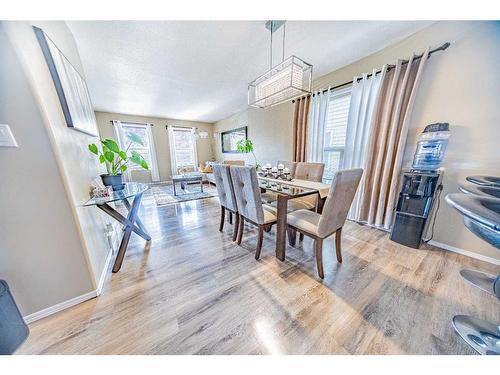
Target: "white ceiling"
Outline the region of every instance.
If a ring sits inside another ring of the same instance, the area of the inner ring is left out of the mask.
[[[269,69],[269,32],[264,26],[263,21],[71,21],[67,23],[73,33],[78,46],[95,110],[119,113],[212,122],[222,119],[247,107],[247,84]],[[384,48],[428,26],[431,22],[375,21],[287,21],[286,26],[286,42],[285,57],[294,54],[312,64],[314,77],[318,77]],[[281,59],[281,29],[275,33],[273,44],[275,60]]]

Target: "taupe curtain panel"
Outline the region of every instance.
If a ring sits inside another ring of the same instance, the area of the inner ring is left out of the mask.
[[[293,161],[300,162],[305,162],[306,160],[307,124],[310,100],[310,96],[296,99],[295,106],[293,124]]]
[[[413,55],[405,65],[401,59],[390,71],[387,66],[382,67],[380,89],[373,113],[371,134],[367,150],[367,157],[364,180],[360,204],[360,221],[379,227],[390,229],[398,191],[403,157],[411,113],[415,98],[428,57],[429,49],[427,49],[421,59],[416,59]]]

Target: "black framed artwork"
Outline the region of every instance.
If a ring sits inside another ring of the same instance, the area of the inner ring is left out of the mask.
[[[67,126],[93,136],[99,136],[95,115],[86,83],[83,78],[66,57],[58,48],[54,42],[40,28],[33,26],[34,31],[41,48],[52,78],[63,112]]]
[[[221,144],[223,153],[241,153],[237,149],[237,143],[241,140],[247,140],[247,126],[238,128],[227,131],[221,133]]]

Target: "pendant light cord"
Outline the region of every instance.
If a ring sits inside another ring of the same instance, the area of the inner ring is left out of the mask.
[[[283,25],[283,35],[282,52],[282,62],[284,61],[285,51],[285,37],[286,21]]]
[[[271,21],[270,34],[271,32],[270,45],[270,71],[272,68],[272,59],[273,61],[272,51],[273,33],[274,26],[273,21]]]

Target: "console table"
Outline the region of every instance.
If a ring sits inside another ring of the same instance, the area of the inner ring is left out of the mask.
[[[113,195],[106,197],[93,197],[82,206],[95,206],[105,212],[123,225],[124,229],[123,234],[112,272],[115,273],[120,270],[125,254],[130,238],[132,231],[147,241],[152,240],[137,215],[139,210],[143,194],[148,188],[147,184],[129,182],[124,184],[123,190],[113,191]],[[128,215],[125,217],[109,204],[117,201],[122,201],[128,210]],[[129,199],[134,198],[131,206]]]

